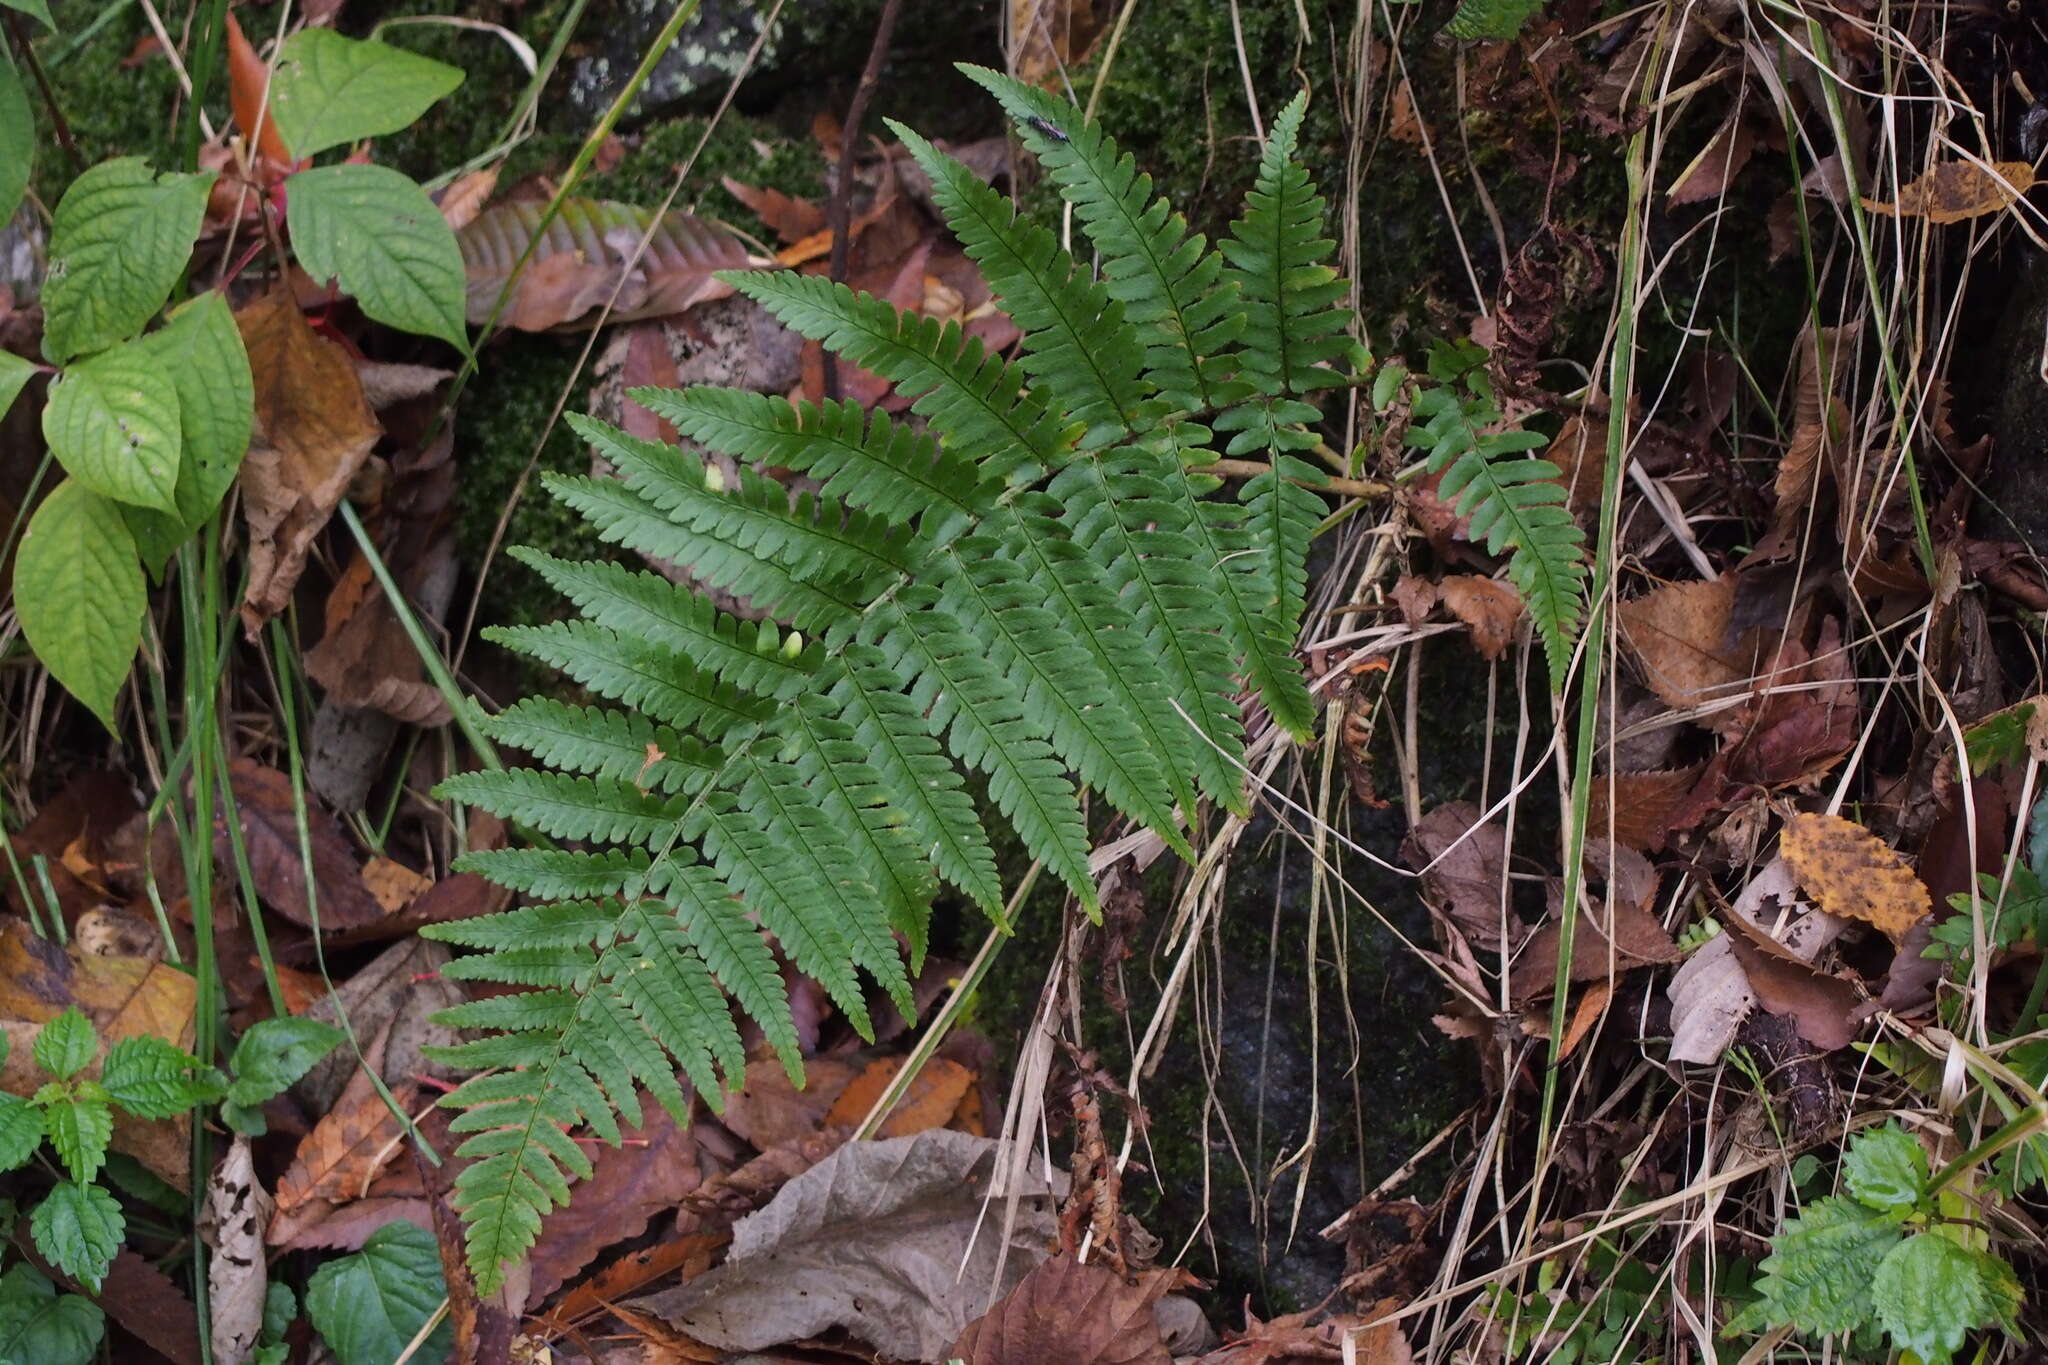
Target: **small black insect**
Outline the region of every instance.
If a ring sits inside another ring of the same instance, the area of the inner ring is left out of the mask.
[[[1068,136],[1058,127],[1047,120],[1037,116],[1031,116],[1026,119],[1028,125],[1042,134],[1059,142],[1065,143],[1069,141]]]

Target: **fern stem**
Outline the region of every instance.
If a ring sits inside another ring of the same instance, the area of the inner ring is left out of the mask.
[[[1337,493],[1346,497],[1373,498],[1383,496],[1391,491],[1391,486],[1385,483],[1345,477],[1332,476],[1318,481],[1292,477],[1289,482],[1314,491]],[[1194,467],[1190,472],[1230,479],[1249,479],[1272,473],[1271,466],[1262,462],[1225,458],[1206,465]]]

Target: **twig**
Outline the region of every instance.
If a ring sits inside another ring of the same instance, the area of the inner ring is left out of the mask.
[[[900,0],[886,0],[876,27],[869,54],[844,121],[832,196],[828,205],[828,223],[831,233],[830,276],[833,283],[845,283],[849,248],[848,233],[850,218],[851,168],[862,119],[879,78],[880,68],[887,54],[900,8]],[[830,401],[841,397],[837,357],[829,348],[823,352],[823,396]]]
[[[1389,484],[1336,476],[1330,476],[1318,481],[1297,479],[1291,481],[1308,488],[1338,493],[1345,496],[1367,498],[1382,496],[1390,491]],[[1224,478],[1251,478],[1272,472],[1270,466],[1259,462],[1233,459],[1221,459],[1195,468],[1189,472],[1213,475]]]
[[[84,173],[85,163],[41,62],[23,28],[21,16],[10,9],[4,13],[5,24],[17,51],[32,74],[51,119],[54,132],[69,161],[74,175]]]

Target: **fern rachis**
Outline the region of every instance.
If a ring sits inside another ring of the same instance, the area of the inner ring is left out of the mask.
[[[745,1065],[732,1006],[759,1025],[793,1076],[801,1062],[777,951],[865,1034],[874,987],[910,1011],[903,951],[920,961],[932,899],[942,880],[995,916],[1003,899],[992,842],[962,772],[985,774],[990,806],[1091,914],[1098,913],[1083,789],[1185,853],[1199,794],[1244,810],[1242,688],[1248,686],[1291,734],[1308,736],[1316,713],[1293,650],[1319,496],[1295,483],[1319,411],[1304,397],[1357,365],[1312,186],[1293,158],[1301,101],[1279,118],[1244,221],[1220,250],[1189,234],[1110,139],[1030,88],[975,70],[1021,124],[1096,243],[1099,280],[966,170],[906,132],[949,222],[1025,335],[1016,360],[992,354],[959,329],[811,276],[742,273],[731,282],[793,329],[897,385],[922,427],[842,403],[811,405],[730,390],[636,391],[634,398],[741,468],[735,480],[695,454],[573,419],[620,478],[554,478],[548,489],[615,543],[674,565],[745,604],[737,616],[651,572],[526,555],[581,619],[493,632],[494,639],[569,672],[596,704],[528,699],[487,724],[546,768],[451,777],[442,792],[577,846],[476,853],[462,863],[531,899],[517,910],[428,932],[469,949],[450,975],[528,988],[446,1016],[485,1035],[447,1053],[479,1073],[449,1097],[470,1164],[457,1186],[475,1275],[488,1292],[588,1168],[571,1130],[614,1142],[642,1087],[673,1108],[685,1098],[677,1073],[714,1106]],[[1212,432],[1229,433],[1232,452],[1264,451],[1276,471],[1228,500],[1199,468],[1221,455]],[[816,490],[795,495],[756,470],[769,464],[804,473]],[[1057,113],[1072,142],[1052,144],[1027,121]]]

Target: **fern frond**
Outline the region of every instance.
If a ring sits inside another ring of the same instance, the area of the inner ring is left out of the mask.
[[[583,516],[601,540],[686,568],[690,578],[703,586],[728,591],[755,609],[819,636],[857,615],[866,598],[857,585],[828,580],[821,583],[804,582],[780,564],[767,561],[727,541],[680,528],[620,480],[547,473],[542,484],[551,495]]]
[[[992,668],[982,643],[964,630],[927,589],[914,588],[879,606],[870,617],[888,668],[904,680],[932,735],[944,737],[961,761],[988,774],[990,795],[1028,849],[1068,885],[1091,916],[1100,916],[1099,898],[1088,864],[1088,839],[1074,790],[1037,728],[1026,721],[1024,702]]]
[[[1321,480],[1315,467],[1275,451],[1271,468],[1249,480],[1239,489],[1239,501],[1246,508],[1251,551],[1241,562],[1256,573],[1263,596],[1259,604],[1266,618],[1264,637],[1293,658],[1293,647],[1306,606],[1306,556],[1309,542],[1326,509],[1321,498],[1302,483]]]
[[[549,698],[529,697],[494,715],[478,719],[485,733],[502,745],[526,751],[551,768],[598,778],[622,779],[643,790],[690,794],[712,779],[722,764],[722,755],[697,739],[638,713],[574,705]]]
[[[633,884],[643,883],[651,861],[645,850],[623,849],[580,851],[538,848],[469,851],[456,860],[455,870],[483,877],[514,892],[544,900],[595,899],[619,894]]]
[[[1023,368],[1033,379],[1059,395],[1071,417],[1085,426],[1081,448],[1099,448],[1155,421],[1159,405],[1147,401],[1152,388],[1141,377],[1144,355],[1135,330],[1101,284],[1082,272],[1050,231],[1019,219],[1014,204],[967,168],[892,119],[888,123],[930,177],[934,201],[1023,335]]]
[[[1557,465],[1525,454],[1547,443],[1539,434],[1522,431],[1483,432],[1481,428],[1499,423],[1500,413],[1484,395],[1464,397],[1449,387],[1421,390],[1413,406],[1420,425],[1410,428],[1408,443],[1429,451],[1425,469],[1442,477],[1436,492],[1461,517],[1470,517],[1470,536],[1494,554],[1509,552],[1509,577],[1523,597],[1544,647],[1553,691],[1562,690],[1582,618],[1586,572],[1583,532],[1569,512]]]
[[[979,339],[967,335],[957,324],[900,312],[886,302],[819,277],[784,273],[724,272],[719,276],[773,313],[785,326],[893,382],[900,393],[915,398],[912,407],[990,483],[1035,476],[1036,471],[1057,468],[1067,457],[1076,435],[1041,394],[1027,387],[1020,368],[985,350]]]
[[[807,865],[792,865],[794,851],[766,830],[752,807],[762,803],[764,795],[757,781],[746,805],[729,793],[713,792],[702,801],[683,830],[684,837],[704,850],[723,881],[741,895],[801,972],[819,983],[863,1038],[872,1038],[872,1024],[854,967],[851,945],[830,912],[834,892],[811,873]]]
[[[653,795],[620,778],[595,778],[527,769],[466,772],[445,779],[440,788],[444,798],[466,803],[554,838],[643,845],[656,841],[674,826],[687,804],[686,798]]]
[[[820,657],[815,645],[805,648],[798,636],[783,637],[772,622],[746,623],[716,610],[709,601],[651,572],[631,570],[617,564],[566,560],[523,546],[510,552],[573,602],[591,623],[688,658],[718,680],[764,697],[785,700],[803,688]]]
[[[1186,771],[1208,797],[1239,813],[1247,812],[1242,771],[1243,736],[1224,615],[1214,589],[1212,573],[1200,567],[1196,542],[1187,535],[1184,508],[1167,493],[1177,457],[1155,440],[1111,451],[1093,453],[1071,464],[1049,485],[1049,496],[1066,508],[1070,536],[1098,563],[1158,670],[1168,699],[1179,708],[1162,714],[1159,726],[1185,731],[1190,721],[1207,737],[1188,735],[1184,747]],[[1174,753],[1170,740],[1163,752]]]
[[[681,392],[646,388],[631,390],[632,399],[675,426],[679,433],[708,447],[764,467],[779,466],[820,479],[823,492],[893,523],[922,519],[926,541],[943,542],[946,525],[964,525],[992,506],[997,487],[981,482],[973,466],[948,453],[929,435],[895,423],[883,409],[865,413],[854,401],[828,401],[821,406],[736,390],[701,387]]]
[[[675,524],[782,566],[804,583],[849,582],[856,600],[864,603],[885,583],[919,571],[920,556],[902,529],[815,494],[792,495],[786,487],[743,466],[738,472],[738,487],[724,487],[724,477],[679,448],[639,439],[604,423],[570,414],[571,425],[621,472],[628,487],[659,509]]]
[[[1346,331],[1352,315],[1337,306],[1346,296],[1348,286],[1328,264],[1336,243],[1321,236],[1325,206],[1306,169],[1294,158],[1308,97],[1304,91],[1292,100],[1274,120],[1245,211],[1218,246],[1231,266],[1225,277],[1236,282],[1246,317],[1236,353],[1240,376],[1262,394],[1275,397],[1299,394],[1345,382],[1332,363],[1363,359]]]
[[[1461,0],[1445,30],[1450,37],[1465,40],[1506,40],[1516,38],[1528,23],[1542,8],[1543,0]]]
[[[801,1051],[785,983],[759,927],[747,919],[743,905],[712,868],[701,864],[679,862],[680,854],[673,854],[663,863],[655,890],[663,894],[675,910],[679,926],[693,948],[747,1016],[759,1024],[793,1082],[802,1083]]]
[[[772,703],[719,682],[673,651],[660,649],[583,620],[528,627],[492,627],[482,632],[487,639],[553,667],[595,693],[647,712],[658,722],[680,729],[694,727],[709,735],[760,724],[772,714]]]
[[[1294,647],[1293,631],[1265,608],[1271,582],[1254,555],[1254,537],[1242,508],[1203,499],[1202,494],[1213,490],[1216,481],[1176,463],[1168,486],[1197,553],[1197,562],[1214,574],[1213,583],[1223,615],[1225,636],[1231,643],[1245,675],[1277,723],[1302,743],[1312,737],[1315,712]]]
[[[497,914],[424,926],[421,932],[430,939],[476,949],[495,951],[517,948],[558,949],[585,946],[615,929],[622,907],[616,899],[537,903]],[[453,1027],[471,1028],[488,1026],[468,1015],[449,1021]],[[542,1026],[499,1024],[503,1028]],[[501,1000],[525,997],[497,997]]]
[[[794,762],[805,784],[834,829],[843,833],[870,885],[878,893],[889,927],[904,936],[910,947],[910,971],[921,971],[927,949],[931,902],[937,888],[930,865],[910,834],[906,817],[890,803],[890,793],[849,726],[822,694],[800,698],[787,715],[796,747]]]
[[[1234,292],[1222,278],[1223,261],[1168,203],[1153,196],[1153,182],[1099,127],[1080,118],[1080,111],[1042,90],[988,69],[962,63],[959,70],[992,92],[1018,125],[1019,134],[1072,204],[1084,228],[1101,253],[1107,292],[1123,305],[1127,319],[1138,329],[1146,348],[1145,372],[1172,408],[1194,411],[1221,406],[1231,395],[1221,377],[1223,349],[1243,325]]]
[[[993,850],[961,778],[930,733],[920,709],[897,689],[901,686],[879,649],[855,643],[842,652],[843,675],[833,684],[831,697],[854,738],[878,773],[916,841],[940,873],[1000,922],[1003,900]]]

